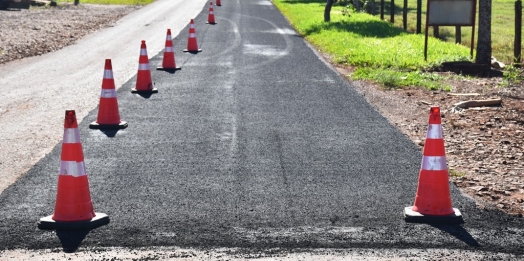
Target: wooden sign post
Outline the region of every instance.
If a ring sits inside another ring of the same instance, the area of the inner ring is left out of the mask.
[[[426,21],[425,38],[424,57],[427,61],[428,26],[472,26],[472,34],[470,55],[473,57],[473,52],[475,29],[476,5],[476,0],[427,0],[427,12]]]

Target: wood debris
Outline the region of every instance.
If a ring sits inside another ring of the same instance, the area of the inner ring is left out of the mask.
[[[448,93],[448,95],[453,96],[477,96],[481,94],[477,93]]]
[[[497,106],[501,105],[502,101],[501,99],[490,99],[488,100],[472,100],[464,101],[457,103],[456,102],[453,106],[455,107],[467,109],[467,108],[476,107],[493,106]]]

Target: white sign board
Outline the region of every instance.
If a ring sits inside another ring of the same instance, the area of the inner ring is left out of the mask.
[[[427,26],[436,26],[440,25],[444,26],[448,25],[453,26],[470,26],[474,24],[474,16],[475,0],[432,0],[427,2],[429,3],[428,10],[429,14],[427,20]]]
[[[475,30],[476,2],[478,0],[427,0],[427,7],[426,26],[425,35],[424,58],[427,59],[428,31],[428,26],[458,26],[456,27],[465,26],[472,26],[471,47],[470,54],[473,58],[473,49]]]

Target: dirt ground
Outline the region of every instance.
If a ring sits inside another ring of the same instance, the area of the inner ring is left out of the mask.
[[[441,106],[443,133],[445,141],[447,161],[451,180],[464,192],[475,198],[480,206],[492,204],[506,212],[517,215],[524,215],[524,161],[522,140],[524,140],[524,83],[515,83],[504,87],[502,77],[475,77],[471,78],[451,77],[448,82],[453,88],[450,92],[425,90],[414,88],[387,90],[373,83],[361,81],[352,81],[350,75],[352,69],[339,67],[338,70],[348,78],[358,90],[380,113],[422,149],[426,135],[430,105]],[[78,6],[69,5],[56,8],[42,8],[18,11],[0,11],[0,64],[26,57],[38,55],[54,51],[74,43],[76,39],[102,28],[109,26],[124,15],[134,10],[133,7],[106,8],[99,6],[84,5]],[[460,109],[453,105],[464,100],[502,99],[501,105],[476,107]],[[448,71],[439,73],[452,76]],[[35,159],[28,159],[29,163]]]
[[[432,91],[419,88],[409,88],[394,90],[384,88],[374,83],[359,81],[352,81],[360,93],[388,120],[422,149],[427,132],[430,106],[439,106],[441,110],[443,133],[450,180],[458,186],[462,192],[475,198],[479,206],[491,205],[513,215],[523,216],[524,212],[524,158],[523,154],[524,126],[524,89],[523,82],[504,87],[503,77],[477,77],[471,78],[453,77],[457,74],[450,72],[438,72],[452,77],[446,82],[453,87],[451,91]],[[475,100],[491,100],[500,99],[501,105],[472,107],[465,109],[454,106],[458,103]],[[336,68],[351,81],[351,68]]]

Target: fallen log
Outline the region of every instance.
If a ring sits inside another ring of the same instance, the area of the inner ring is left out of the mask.
[[[463,108],[466,109],[471,107],[475,107],[494,106],[501,105],[502,101],[501,99],[491,99],[487,100],[474,100],[464,101],[457,103],[454,104],[455,107]]]

